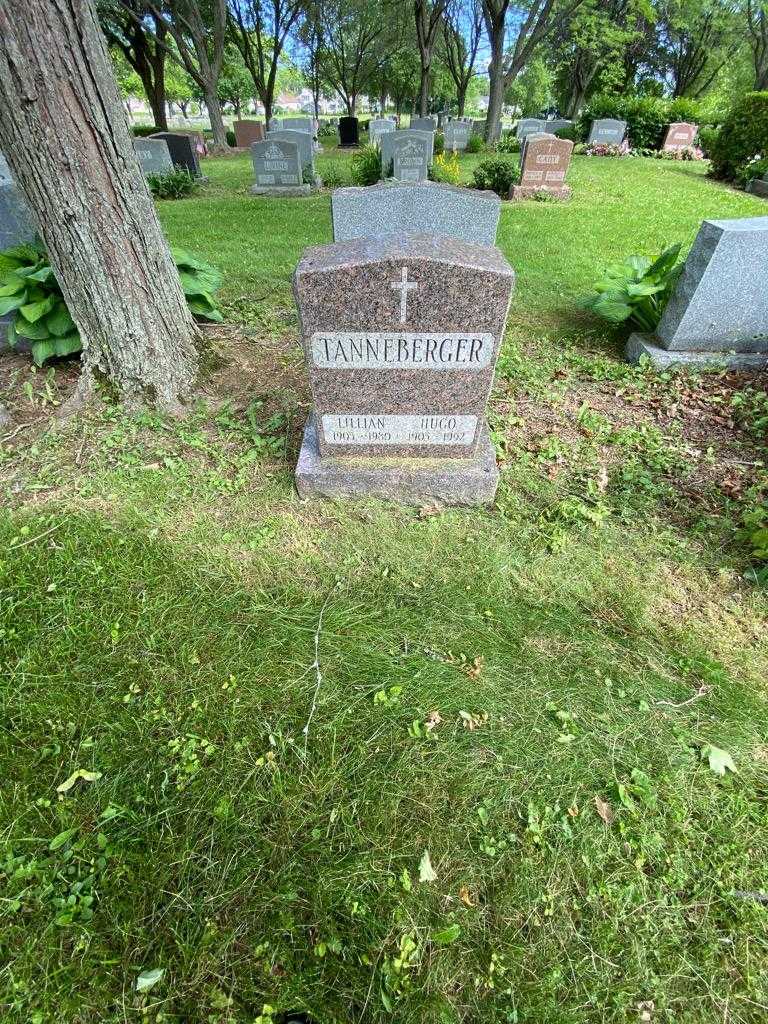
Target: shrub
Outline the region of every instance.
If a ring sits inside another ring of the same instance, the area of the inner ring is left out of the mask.
[[[382,166],[381,155],[377,146],[368,144],[362,147],[353,155],[351,162],[351,174],[354,184],[364,186],[376,184],[382,177]]]
[[[593,120],[599,118],[612,118],[627,121],[627,134],[631,145],[636,148],[658,148],[662,143],[665,126],[670,122],[668,111],[670,105],[669,101],[650,96],[631,97],[598,95],[592,98],[583,113],[579,123],[579,130],[586,139]]]
[[[485,147],[484,139],[480,135],[474,134],[470,136],[470,137],[467,143],[466,150],[467,153],[475,154],[484,151]]]
[[[350,183],[341,168],[335,165],[331,165],[323,168],[322,176],[324,187],[331,190],[342,187]]]
[[[521,148],[520,142],[513,132],[507,132],[500,137],[496,144],[495,148],[497,153],[519,153]]]
[[[227,130],[226,135],[227,144],[232,147],[236,147],[236,136],[234,130]]]
[[[572,141],[575,143],[581,141],[581,137],[577,125],[561,127],[555,133],[556,137]]]
[[[499,156],[494,156],[485,159],[478,165],[473,174],[473,187],[478,189],[494,191],[503,198],[508,197],[511,186],[519,181],[520,168],[518,161],[512,161]]]
[[[178,168],[163,174],[147,174],[147,183],[153,196],[158,199],[178,199],[187,197],[197,190],[199,186],[199,180],[184,168]]]
[[[147,137],[163,130],[154,125],[148,126],[137,125],[132,127],[132,132],[135,137]]]
[[[635,255],[629,257],[622,263],[608,267],[602,279],[594,285],[595,293],[583,300],[581,304],[603,318],[615,323],[628,321],[635,324],[642,331],[652,333],[657,327],[671,292],[683,269],[683,263],[677,263],[681,247],[680,243],[668,248],[653,262],[646,257]]]
[[[668,101],[667,110],[667,123],[682,122],[693,123],[699,125],[704,118],[701,102],[685,97],[679,97]]]
[[[761,157],[749,161],[736,170],[735,183],[744,189],[749,182],[757,178],[763,178],[768,172],[768,157]]]
[[[430,180],[455,185],[460,185],[460,172],[457,154],[440,154],[435,157],[429,173]]]
[[[436,156],[444,153],[445,149],[444,133],[440,132],[436,132],[434,138],[434,155]]]
[[[335,138],[337,135],[337,130],[334,126],[327,122],[321,122],[318,131],[318,138],[326,138],[330,137]]]
[[[719,132],[719,128],[711,126],[704,126],[699,129],[698,138],[699,145],[705,158],[709,159],[713,148],[716,144],[716,142]]]
[[[738,170],[754,158],[758,156],[768,155],[768,91],[749,93],[736,102],[715,138],[710,141],[711,151],[712,173],[715,177],[731,181],[735,180]]]
[[[8,344],[13,347],[22,339],[29,340],[34,363],[40,367],[48,358],[78,353],[82,348],[80,335],[71,317],[43,245],[38,243],[17,246],[0,252],[0,315],[14,314],[7,331]],[[190,310],[195,316],[220,322],[223,317],[213,298],[221,283],[221,276],[215,268],[180,249],[171,249],[172,254],[178,268],[180,280]]]

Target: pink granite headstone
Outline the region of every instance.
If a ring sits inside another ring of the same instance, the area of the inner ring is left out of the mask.
[[[547,135],[526,138],[523,151],[520,183],[510,188],[510,198],[514,200],[531,198],[540,193],[545,192],[556,198],[567,199],[571,197],[571,188],[564,183],[573,148],[573,142]]]
[[[253,120],[237,120],[233,122],[233,129],[235,134],[236,144],[237,148],[249,148],[253,143],[263,141],[265,137],[264,132],[264,126],[262,122]]]
[[[691,123],[680,122],[669,124],[662,148],[665,151],[676,151],[693,147],[698,130],[698,126]]]

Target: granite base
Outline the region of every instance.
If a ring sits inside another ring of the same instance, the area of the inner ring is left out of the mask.
[[[768,198],[768,180],[762,179],[753,179],[748,184],[746,188],[747,192],[763,198]]]
[[[570,187],[566,186],[556,189],[533,186],[512,185],[510,189],[509,198],[514,201],[519,200],[535,199],[538,195],[545,195],[549,198],[565,201],[570,199],[572,195],[572,191]]]
[[[259,186],[255,185],[250,188],[250,194],[258,196],[287,197],[303,197],[311,195],[311,186],[308,184],[303,184],[299,186]]]
[[[487,427],[483,427],[476,455],[470,459],[445,459],[320,457],[314,416],[310,416],[305,428],[302,446],[295,472],[296,487],[301,498],[323,497],[336,498],[375,497],[406,504],[419,505],[434,501],[444,505],[480,505],[493,503],[499,479],[494,450],[489,437]]]
[[[768,353],[713,351],[668,350],[654,343],[653,336],[634,333],[628,339],[625,352],[628,363],[639,363],[642,356],[647,356],[654,367],[663,368],[674,366],[690,366],[695,367],[720,366],[736,369],[749,369],[764,370],[768,365]]]

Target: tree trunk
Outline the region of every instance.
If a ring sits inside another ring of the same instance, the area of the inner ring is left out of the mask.
[[[92,383],[94,375],[104,374],[127,402],[173,408],[190,391],[196,372],[199,334],[191,316],[150,195],[136,157],[92,0],[3,0],[0,13],[0,144],[30,205],[66,301],[83,341],[83,391]]]
[[[505,84],[503,63],[505,30],[503,24],[491,35],[491,60],[489,66],[489,103],[486,120],[485,135],[487,142],[492,143],[498,140],[501,132],[501,119]]]
[[[213,137],[214,144],[218,146],[228,147],[226,135],[226,128],[224,122],[220,103],[217,93],[208,87],[205,92],[205,104],[208,111]]]
[[[168,130],[166,99],[165,101],[165,85],[164,76],[158,80],[156,77],[152,90],[146,90],[149,104],[152,112],[154,124],[160,129],[164,131]]]
[[[457,87],[457,97],[458,111],[457,116],[461,119],[464,115],[466,100],[467,85]]]

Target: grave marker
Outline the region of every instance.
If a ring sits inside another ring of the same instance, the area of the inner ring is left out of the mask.
[[[409,129],[387,133],[379,137],[379,143],[381,152],[382,172],[383,179],[387,178],[393,172],[394,146],[402,144],[405,139],[414,138],[426,140],[428,148],[428,165],[431,165],[433,156],[434,133],[420,132]]]
[[[627,344],[627,356],[633,363],[646,354],[655,366],[665,367],[671,364],[702,364],[714,362],[736,367],[764,368],[768,360],[768,216],[741,219],[704,220],[678,281],[654,335],[633,334]]]
[[[164,140],[167,144],[173,165],[178,169],[186,170],[193,176],[198,178],[202,177],[198,156],[195,143],[191,135],[183,133],[165,132],[153,133],[149,138]]]
[[[517,122],[516,131],[516,137],[521,140],[528,134],[533,133],[541,133],[546,131],[546,121],[542,119],[530,118],[524,118]]]
[[[662,147],[662,151],[676,151],[693,147],[698,131],[698,126],[691,123],[680,122],[669,124]]]
[[[572,189],[564,183],[574,144],[570,140],[562,139],[548,135],[526,137],[521,162],[521,179],[519,184],[513,185],[510,191],[510,198],[514,200],[532,198],[538,193],[545,192],[555,198],[570,199]]]
[[[303,169],[299,147],[295,141],[271,138],[254,144],[250,147],[256,182],[250,191],[255,195],[292,196],[310,195],[310,183],[304,183],[302,177]]]
[[[321,187],[322,183],[315,173],[314,158],[314,147],[312,135],[306,132],[284,128],[280,131],[267,131],[266,141],[290,141],[298,144],[301,163],[303,169],[308,169],[315,187]]]
[[[233,122],[233,127],[235,134],[237,148],[249,148],[255,142],[263,141],[265,136],[264,131],[264,126],[262,122],[253,120],[237,120]]]
[[[446,151],[465,151],[473,130],[471,124],[465,121],[453,120],[446,125],[444,133],[444,147]]]
[[[393,145],[393,179],[404,182],[419,182],[427,180],[429,167],[429,146],[426,139],[414,136],[408,133],[408,138],[395,139]]]
[[[153,174],[164,175],[172,172],[174,168],[167,142],[161,139],[149,138],[135,138],[134,145],[139,163],[145,175]]]
[[[314,403],[295,472],[300,496],[321,495],[340,496],[373,495],[419,504],[433,499],[449,504],[468,504],[492,501],[497,486],[498,472],[484,416],[515,278],[512,269],[498,249],[430,235],[410,235],[336,243],[305,250],[293,282]]]
[[[587,144],[595,144],[620,146],[624,139],[627,126],[626,121],[608,118],[593,120],[588,137]]]
[[[339,148],[350,148],[359,146],[359,122],[357,118],[352,116],[347,116],[339,118]]]
[[[374,186],[340,188],[332,193],[332,211],[334,238],[337,242],[360,238],[381,238],[388,235],[422,233],[441,235],[476,244],[495,245],[502,200],[495,193],[432,182],[416,184],[401,182],[388,182]]]
[[[377,144],[381,135],[396,131],[396,125],[389,119],[378,118],[370,120],[369,127],[369,140],[371,144]]]
[[[411,118],[410,125],[411,130],[435,132],[437,127],[437,123],[433,118],[427,117]]]

